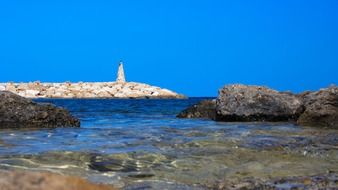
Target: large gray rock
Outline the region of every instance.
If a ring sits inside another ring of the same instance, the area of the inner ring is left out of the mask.
[[[286,121],[297,122],[299,125],[308,126],[334,128],[338,128],[338,86],[333,86],[314,92],[307,92],[297,95],[285,92],[279,92],[265,87],[257,86],[250,86],[237,84],[235,85],[228,85],[220,89],[218,97],[215,104],[210,101],[205,101],[186,109],[179,114],[178,117],[185,118],[209,118],[218,121],[246,121],[250,122],[255,121]]]
[[[216,100],[204,100],[197,104],[187,108],[177,115],[178,118],[202,118],[215,119],[216,117]]]
[[[220,89],[216,104],[216,120],[219,121],[296,121],[299,116],[303,111],[303,107],[302,100],[298,97],[290,93],[282,93],[265,87],[257,86],[250,86],[244,85],[237,84],[233,85],[227,85]]]
[[[324,127],[333,128],[338,128],[338,87],[334,86],[324,89],[322,89],[316,92],[307,92],[298,96],[303,99],[305,110],[299,118],[297,122],[299,125],[310,126]]]
[[[6,91],[0,91],[0,128],[36,128],[59,127],[80,127],[80,121],[72,116],[70,115],[68,111],[62,108],[58,108],[50,104],[39,104],[10,92]]]

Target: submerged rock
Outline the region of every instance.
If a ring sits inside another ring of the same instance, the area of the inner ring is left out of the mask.
[[[338,177],[336,173],[327,173],[329,174],[324,174],[312,176],[307,176],[283,177],[266,180],[259,179],[255,178],[248,178],[240,181],[236,180],[230,181],[232,180],[226,180],[212,187],[213,189],[228,190],[256,190],[260,189],[271,190],[281,189],[285,190],[310,189],[337,189],[338,185]]]
[[[83,179],[77,177],[63,176],[55,174],[49,173],[32,172],[14,171],[10,171],[0,170],[0,189],[7,190],[47,190],[45,189],[52,190],[114,190],[114,188],[108,185],[96,184],[91,183]]]
[[[36,128],[59,127],[80,127],[80,121],[72,116],[70,114],[68,111],[62,108],[58,108],[50,104],[39,104],[10,92],[6,91],[0,91],[0,128]]]
[[[108,172],[112,171],[116,172],[120,171],[121,172],[133,172],[138,171],[137,165],[138,164],[133,161],[129,160],[122,160],[120,159],[108,158],[92,157],[88,166],[90,169],[95,170],[101,172]]]
[[[204,100],[199,103],[188,108],[184,110],[179,114],[178,113],[177,117],[182,118],[208,118],[215,119],[216,117],[216,100]]]
[[[282,93],[265,87],[257,86],[251,86],[243,85],[237,84],[239,85],[232,85],[224,86],[219,92],[216,105],[216,120],[221,121],[295,121],[302,112],[303,111],[302,102],[298,97],[290,93]]]
[[[338,87],[332,85],[331,87],[323,89],[319,91],[315,92],[309,92],[298,95],[303,99],[304,103],[305,110],[299,118],[297,122],[298,124],[306,126],[316,126],[321,127],[338,128]]]

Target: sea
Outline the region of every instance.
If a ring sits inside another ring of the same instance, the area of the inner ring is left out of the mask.
[[[338,131],[313,127],[303,127],[290,123],[239,123],[217,122],[206,119],[185,119],[175,117],[179,112],[196,103],[210,97],[200,97],[184,99],[36,99],[37,102],[51,103],[68,109],[73,115],[81,120],[81,128],[27,129],[8,129],[0,131],[0,169],[14,170],[45,171],[66,175],[79,176],[95,183],[111,184],[115,187],[128,190],[151,189],[209,189],[218,188],[221,184],[238,183],[247,179],[256,179],[262,181],[283,177],[298,176],[309,176],[338,171]]]

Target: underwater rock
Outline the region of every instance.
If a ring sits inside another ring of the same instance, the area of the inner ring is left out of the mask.
[[[95,170],[101,172],[108,172],[113,171],[118,172],[116,171],[125,172],[133,172],[138,171],[137,165],[135,162],[128,160],[122,160],[110,158],[108,160],[107,158],[102,160],[96,160],[96,157],[95,159],[91,159],[90,163],[88,166],[90,169]]]
[[[336,189],[338,186],[338,178],[337,174],[333,172],[334,173],[323,174],[311,176],[283,177],[266,180],[259,179],[255,178],[249,178],[238,181],[239,180],[226,180],[217,184],[212,187],[212,189],[229,190],[243,190],[241,189],[250,190],[254,190],[263,189],[267,190],[284,189],[291,189],[289,190],[296,189]]]
[[[70,114],[66,109],[56,107],[50,104],[39,104],[10,92],[6,91],[0,91],[0,128],[38,128],[61,127],[80,127],[80,121],[72,116]]]
[[[78,177],[64,176],[59,175],[50,173],[19,171],[10,171],[0,170],[0,189],[5,190],[47,190],[45,189],[52,190],[114,190],[114,188],[110,186],[101,184],[94,184],[87,181]]]

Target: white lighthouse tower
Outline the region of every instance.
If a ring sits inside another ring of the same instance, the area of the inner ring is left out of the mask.
[[[122,61],[120,61],[118,69],[117,77],[116,82],[121,83],[122,83],[126,82],[125,77],[123,65]]]

